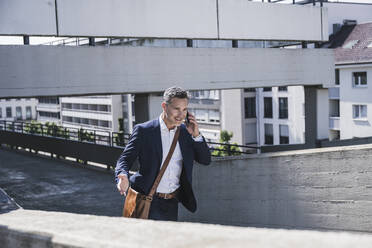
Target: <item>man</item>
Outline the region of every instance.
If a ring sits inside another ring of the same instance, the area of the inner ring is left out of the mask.
[[[195,117],[189,113],[188,116],[189,121],[187,125],[183,124],[188,112],[187,108],[189,99],[188,92],[178,87],[172,87],[165,90],[161,106],[163,111],[158,119],[152,120],[135,126],[129,141],[125,149],[118,160],[115,171],[115,177],[118,189],[121,194],[125,195],[129,186],[129,181],[133,189],[140,193],[148,195],[151,188],[168,153],[177,127],[181,128],[177,144],[168,166],[158,186],[150,208],[149,219],[177,221],[178,213],[178,202],[180,201],[190,212],[196,212],[196,202],[191,185],[192,185],[192,172],[194,160],[202,164],[207,165],[211,163],[211,154],[203,136],[201,136]],[[129,175],[129,171],[133,163],[138,158],[140,166],[139,171],[128,179]]]

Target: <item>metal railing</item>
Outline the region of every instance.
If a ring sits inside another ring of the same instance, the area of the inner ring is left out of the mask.
[[[113,132],[107,131],[84,128],[76,128],[59,126],[54,124],[47,124],[27,122],[18,122],[0,120],[0,130],[8,131],[26,134],[50,137],[61,139],[70,140],[89,143],[110,146],[115,146],[124,147],[127,142],[129,138],[130,134]]]
[[[28,122],[17,122],[0,120],[0,130],[20,133],[25,134],[43,136],[75,141],[115,147],[125,147],[130,137],[130,133],[104,131],[92,129],[65,127],[52,124],[47,124]],[[209,146],[213,156],[227,156],[256,153],[260,151],[260,147],[254,146],[246,146],[226,143],[206,142]]]

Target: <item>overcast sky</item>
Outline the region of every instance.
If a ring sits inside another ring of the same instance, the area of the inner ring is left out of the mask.
[[[18,36],[19,37],[13,36],[0,36],[0,45],[6,45],[11,44],[18,45],[23,44],[23,38]],[[36,45],[46,43],[51,41],[63,39],[62,37],[55,38],[53,37],[30,37],[30,44]],[[372,5],[372,0],[329,0],[329,2],[342,2],[361,3],[371,3]],[[282,2],[285,3],[292,3],[292,0],[286,0]],[[263,0],[252,0],[256,2],[260,2]],[[302,1],[300,0],[295,0],[298,1]],[[264,1],[267,2],[267,0]],[[274,1],[276,0],[271,0]]]

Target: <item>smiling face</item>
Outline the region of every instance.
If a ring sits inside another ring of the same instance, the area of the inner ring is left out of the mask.
[[[186,117],[187,111],[188,99],[186,98],[180,98],[174,97],[176,98],[172,98],[171,102],[168,104],[164,102],[162,103],[163,115],[163,119],[169,130],[177,126],[181,125]]]

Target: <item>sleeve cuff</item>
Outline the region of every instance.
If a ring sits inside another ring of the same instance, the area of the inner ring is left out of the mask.
[[[197,137],[193,137],[194,141],[198,142],[202,142],[203,141],[203,137],[200,133]]]

